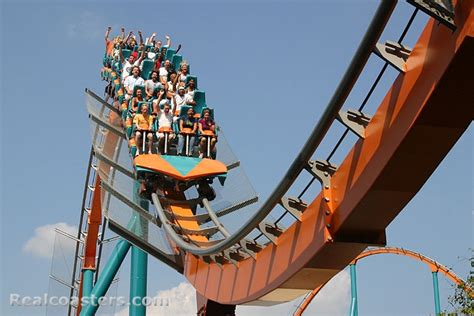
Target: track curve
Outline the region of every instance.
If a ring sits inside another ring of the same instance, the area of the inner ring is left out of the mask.
[[[433,20],[429,22],[405,64],[406,72],[400,74],[365,129],[365,138],[358,141],[331,178],[331,188],[324,189],[304,211],[295,223],[260,250],[254,258],[247,257],[236,264],[210,261],[203,256],[221,251],[220,245],[186,249],[184,274],[202,297],[224,304],[242,304],[246,303],[270,305],[293,299],[323,284],[341,270],[370,245],[385,245],[385,229],[388,225],[418,191],[469,125],[473,116],[471,102],[467,92],[472,85],[472,75],[473,29],[472,2],[464,2],[456,7],[458,29],[454,33],[437,25]],[[227,247],[232,246],[254,227],[253,219],[263,220],[263,214],[258,214],[246,223],[250,226],[222,243]],[[447,121],[445,113],[447,99],[453,104],[452,113]],[[310,156],[299,154],[290,170]],[[410,182],[399,176],[401,169],[410,174]],[[380,5],[385,8],[385,14],[389,13],[390,2],[384,2]],[[334,109],[330,108],[323,116],[325,121]],[[310,143],[317,146],[320,140],[309,139]],[[296,169],[291,178],[296,177],[302,169]],[[380,210],[380,200],[384,200],[384,212]]]
[[[456,285],[460,285],[465,284],[465,281],[458,277],[452,270],[432,259],[419,253],[409,250],[401,248],[393,247],[384,247],[380,248],[376,248],[367,250],[362,253],[355,259],[350,264],[356,264],[360,260],[370,256],[382,254],[389,254],[400,255],[414,259],[419,261],[425,264],[430,268],[431,272],[440,272],[453,282]],[[305,310],[309,305],[312,301],[322,289],[324,285],[314,289],[300,304],[296,311],[294,312],[293,316],[301,316]],[[468,291],[472,293],[472,292],[469,288]]]

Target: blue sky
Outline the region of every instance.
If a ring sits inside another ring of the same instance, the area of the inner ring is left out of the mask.
[[[379,1],[201,1],[147,2],[103,1],[99,3],[68,1],[6,1],[1,3],[2,60],[1,65],[2,140],[1,153],[1,299],[2,315],[44,315],[44,310],[38,308],[25,310],[8,306],[9,293],[40,295],[48,290],[49,259],[24,247],[39,227],[60,223],[65,227],[77,225],[90,143],[88,119],[84,104],[84,87],[102,93],[104,85],[98,76],[104,49],[103,33],[109,24],[113,27],[113,34],[123,25],[128,30],[142,30],[146,36],[155,31],[162,40],[167,33],[172,37],[173,45],[183,44],[181,52],[190,63],[192,72],[198,76],[200,88],[205,90],[207,100],[216,110],[216,118],[226,131],[226,137],[243,164],[251,181],[263,200],[268,195],[284,173],[325,107],[348,64]],[[387,231],[388,244],[418,251],[451,267],[462,277],[467,277],[472,239],[472,126],[459,141],[419,193],[390,225]],[[433,313],[431,276],[427,268],[406,258],[382,256],[361,261],[358,268],[359,311],[362,315],[425,314]],[[149,293],[174,288],[185,279],[151,257],[149,267]],[[347,103],[357,107],[382,64],[373,56]],[[402,0],[382,37],[383,41],[396,39],[413,9]],[[390,69],[368,106],[369,111],[376,108],[396,74]],[[419,13],[405,44],[413,45],[427,18]],[[446,298],[451,292],[449,282],[441,278],[442,307],[448,307]],[[127,293],[128,268],[127,262],[121,272],[120,292]],[[339,135],[336,130],[329,134],[320,151],[323,155]],[[284,133],[277,130],[279,125],[287,126]]]

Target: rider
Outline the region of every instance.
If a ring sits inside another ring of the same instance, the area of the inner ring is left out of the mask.
[[[148,109],[148,105],[145,103],[140,106],[140,113],[135,115],[133,122],[136,128],[135,136],[135,140],[137,145],[137,155],[139,154],[139,150],[142,139],[143,134],[147,133],[146,135],[148,142],[148,154],[152,154],[153,140],[153,133],[151,132],[153,123],[153,116],[149,115]]]
[[[199,158],[203,158],[205,151],[206,153],[207,138],[209,138],[210,144],[210,148],[211,156],[215,151],[215,145],[217,141],[217,137],[215,133],[215,123],[212,119],[210,115],[210,110],[206,108],[203,112],[203,118],[200,120],[198,125],[200,134],[201,134],[200,141],[200,153]],[[211,132],[212,136],[203,136],[207,132]]]

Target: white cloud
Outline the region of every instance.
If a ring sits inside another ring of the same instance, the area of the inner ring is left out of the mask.
[[[196,315],[197,311],[196,306],[196,299],[195,290],[189,283],[182,282],[179,285],[168,290],[159,291],[154,298],[155,306],[147,306],[147,314],[157,316],[168,316],[172,315],[181,316]],[[128,308],[124,308],[114,316],[128,316]]]
[[[313,300],[305,312],[304,315],[347,315],[350,307],[350,280],[349,273],[344,270],[334,277],[321,291]],[[148,315],[162,316],[177,315],[196,315],[196,300],[195,289],[188,283],[183,283],[168,290],[159,291],[155,297],[155,302],[162,303],[163,306],[149,306],[147,310]],[[303,298],[300,298],[287,303],[267,307],[249,306],[238,306],[236,310],[236,315],[243,316],[258,316],[262,315],[283,316],[292,315]],[[124,308],[114,316],[124,316],[128,315],[128,308]]]
[[[42,258],[51,258],[53,254],[55,238],[56,234],[55,229],[59,229],[74,236],[77,234],[77,226],[72,226],[62,222],[58,223],[45,225],[36,228],[34,232],[34,236],[29,239],[23,246],[22,249],[24,253],[28,253],[34,256]]]
[[[349,273],[345,270],[343,270],[332,279],[319,293],[313,300],[306,310],[302,315],[314,315],[316,316],[329,315],[333,316],[338,315],[347,315],[350,307],[350,280]],[[264,315],[283,316],[292,315],[301,301],[302,301],[302,297],[286,303],[267,307],[247,306],[238,306],[236,314],[244,316],[255,316]]]

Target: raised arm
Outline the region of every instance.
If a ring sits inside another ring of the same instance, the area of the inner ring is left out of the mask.
[[[140,40],[139,44],[140,46],[144,44],[143,37],[142,36],[142,32],[140,31],[138,31],[139,39]]]
[[[123,40],[125,36],[125,28],[123,27],[121,27],[121,35],[120,35],[122,39]]]
[[[156,33],[154,32],[151,36],[146,43],[147,44],[152,44],[154,40],[155,36],[156,38]]]
[[[172,113],[174,117],[175,113],[177,106],[175,98],[175,93],[173,93],[172,100],[173,98],[173,102]]]
[[[122,43],[119,47],[119,54],[120,62],[123,64],[125,60],[122,50]]]
[[[138,65],[140,65],[143,60],[145,56],[145,52],[146,50],[143,43],[142,42],[139,46],[139,52],[141,49],[141,54],[138,60]]]
[[[130,31],[126,39],[124,39],[123,43],[126,44],[127,44],[127,43],[132,35],[134,34],[132,33],[134,32]]]
[[[160,90],[158,96],[157,102],[158,104],[160,103],[162,99],[164,94],[164,90]],[[158,108],[160,109],[159,106]]]
[[[145,91],[147,98],[149,98],[153,96],[154,88],[154,87],[150,89],[149,84],[148,86],[147,81],[145,81]]]
[[[175,88],[177,87],[176,85],[181,75],[181,71],[178,71],[176,75],[174,80],[172,82],[173,87]],[[178,87],[179,89],[179,86]]]
[[[110,27],[112,26],[109,26],[106,31],[105,36],[105,42],[108,43],[109,39],[110,32],[112,28]]]
[[[167,47],[171,47],[171,39],[169,35],[167,35],[165,36],[166,40],[166,45]]]

